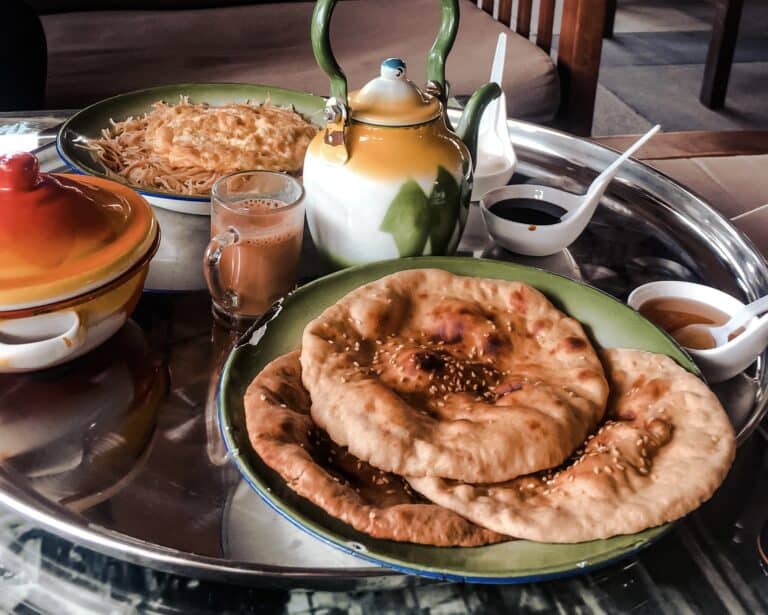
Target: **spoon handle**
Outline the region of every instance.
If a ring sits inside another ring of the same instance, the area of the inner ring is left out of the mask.
[[[506,33],[500,33],[498,38],[491,70],[490,81],[500,85],[502,84],[507,38]]]
[[[561,218],[561,222],[573,223],[577,220],[586,226],[598,205],[606,189],[622,164],[654,135],[660,130],[660,125],[657,124],[630,146],[626,151],[595,178],[588,188],[586,194],[581,198],[581,202],[576,208],[569,211]]]
[[[492,64],[490,78],[490,83],[495,83],[501,86],[505,61],[506,46],[507,38],[504,32],[499,34]],[[483,115],[481,122],[481,134],[494,129],[500,109],[500,99],[498,98],[489,103]]]
[[[760,315],[764,312],[768,311],[768,296],[759,299],[749,304],[737,312],[728,322],[721,326],[722,330],[732,331],[742,326],[748,322],[753,318]]]
[[[660,130],[661,126],[657,124],[635,142],[618,158],[601,173],[597,176],[588,189],[587,193],[591,198],[597,193],[602,194],[607,186],[616,174],[620,166],[645,144],[646,142]]]

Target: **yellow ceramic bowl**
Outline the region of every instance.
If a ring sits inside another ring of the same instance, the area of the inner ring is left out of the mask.
[[[142,292],[149,267],[149,263],[159,244],[159,232],[155,241],[143,259],[126,272],[98,289],[59,303],[8,313],[0,312],[0,373],[13,373],[43,369],[69,361],[100,345],[120,329],[134,310]]]
[[[8,166],[35,165],[34,159],[11,160],[0,156],[0,180],[5,180],[6,197],[15,209],[0,221],[0,235],[10,238],[7,258],[0,269],[0,374],[44,369],[70,360],[101,344],[118,330],[134,310],[142,291],[151,259],[157,250],[160,238],[159,228],[149,205],[135,192],[117,183],[95,177],[39,175],[38,183],[7,187],[7,183],[18,182]]]

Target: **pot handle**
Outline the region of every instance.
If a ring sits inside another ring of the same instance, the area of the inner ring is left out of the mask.
[[[348,106],[347,91],[347,80],[332,51],[330,41],[330,22],[337,0],[317,0],[313,14],[311,29],[311,38],[314,55],[320,68],[327,74],[330,80],[330,95],[340,103]],[[441,25],[434,43],[428,54],[427,61],[427,81],[440,87],[442,98],[446,99],[445,66],[446,59],[454,43],[459,25],[459,0],[440,0],[441,8]]]
[[[86,341],[86,330],[77,311],[67,310],[28,318],[0,321],[0,372],[4,366],[16,370],[34,370],[43,369],[63,361],[77,352]],[[19,343],[8,343],[9,339],[21,341]],[[22,341],[34,336],[34,341]]]

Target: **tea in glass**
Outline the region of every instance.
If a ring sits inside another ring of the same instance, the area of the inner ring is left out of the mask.
[[[205,255],[205,274],[213,300],[213,315],[224,324],[233,325],[260,317],[276,301],[293,289],[296,280],[304,227],[304,192],[300,183],[291,176],[280,173],[264,171],[246,171],[223,177],[215,183],[212,192],[211,231],[212,238]]]

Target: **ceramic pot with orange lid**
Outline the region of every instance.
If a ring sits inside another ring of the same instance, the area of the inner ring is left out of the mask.
[[[133,311],[142,291],[150,261],[159,244],[159,227],[150,206],[138,194],[116,182],[89,176],[40,174],[37,160],[31,153],[0,156],[0,374],[42,369],[68,361],[101,344],[119,329]]]

